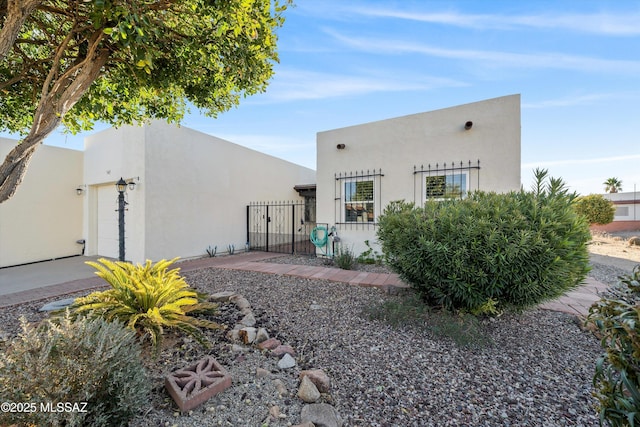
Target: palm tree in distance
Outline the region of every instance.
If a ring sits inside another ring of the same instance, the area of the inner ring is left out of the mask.
[[[614,177],[610,178],[609,178],[602,184],[605,185],[605,191],[609,193],[616,193],[622,190],[622,181]]]

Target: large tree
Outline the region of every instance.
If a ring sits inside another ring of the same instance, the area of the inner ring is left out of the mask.
[[[159,118],[178,123],[183,116],[188,102],[211,116],[237,105],[241,97],[264,91],[273,72],[272,67],[277,58],[275,30],[283,24],[283,12],[291,0],[0,0],[0,129],[21,134],[22,139],[9,153],[0,167],[0,203],[11,197],[22,180],[32,155],[44,138],[62,124],[71,132],[89,130],[94,122],[101,121],[115,126]]]

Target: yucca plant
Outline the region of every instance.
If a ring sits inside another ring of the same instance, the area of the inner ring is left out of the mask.
[[[209,347],[200,328],[222,328],[218,323],[190,316],[196,313],[212,313],[216,311],[217,304],[206,301],[206,295],[191,289],[179,272],[180,268],[168,269],[178,258],[170,260],[162,260],[154,264],[148,259],[144,265],[139,264],[135,265],[124,262],[115,262],[104,259],[87,263],[98,270],[96,274],[103,279],[112,287],[108,290],[92,293],[85,297],[78,298],[69,308],[72,315],[82,315],[90,318],[101,317],[108,321],[117,320],[123,323],[128,327],[139,332],[143,339],[148,336],[157,355],[165,328],[177,329],[191,335],[204,346]]]

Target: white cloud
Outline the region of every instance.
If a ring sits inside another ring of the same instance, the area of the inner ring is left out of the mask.
[[[640,35],[640,13],[636,12],[621,14],[602,13],[582,14],[564,14],[560,13],[552,14],[520,15],[472,14],[466,14],[455,12],[421,13],[414,11],[405,11],[365,7],[352,9],[351,11],[361,15],[385,18],[391,18],[479,29],[493,29],[506,30],[520,28],[555,29],[615,36],[635,36]]]
[[[632,155],[606,157],[587,159],[570,159],[534,162],[524,163],[521,165],[521,169],[528,169],[538,167],[563,166],[574,165],[590,165],[608,163],[626,161],[637,159],[640,159],[640,154],[630,154]]]
[[[540,52],[536,53],[518,53],[484,50],[452,49],[443,48],[400,40],[348,37],[335,31],[324,30],[329,34],[345,45],[358,50],[376,53],[395,54],[420,54],[429,56],[468,61],[483,62],[486,66],[499,67],[534,68],[563,69],[576,70],[588,72],[612,72],[628,74],[636,74],[640,72],[640,61],[624,60],[613,60],[559,53]]]
[[[442,87],[457,87],[467,85],[462,82],[448,78],[444,78],[421,75],[408,75],[402,72],[390,71],[384,73],[340,74],[318,72],[295,69],[280,69],[271,83],[268,91],[262,98],[271,101],[278,101],[282,102],[300,100],[308,100],[367,94],[377,92],[394,92],[403,91],[426,90]]]
[[[524,103],[520,106],[524,109],[533,109],[553,107],[563,107],[583,105],[591,105],[599,101],[603,100],[618,99],[616,100],[624,99],[637,98],[637,93],[631,92],[625,93],[597,93],[581,95],[569,96],[563,98],[544,100],[536,102]]]

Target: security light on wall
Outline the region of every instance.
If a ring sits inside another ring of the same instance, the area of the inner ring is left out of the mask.
[[[471,121],[467,121],[464,125],[464,129],[466,130],[470,130],[472,128],[473,124],[473,122]]]
[[[76,188],[76,192],[79,196],[83,194],[86,188],[86,185],[80,185]]]
[[[343,143],[339,144],[337,144],[336,148],[339,150],[345,149],[346,145]]]

